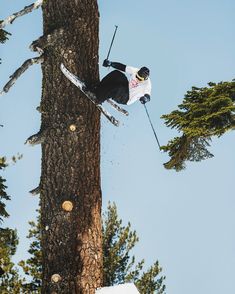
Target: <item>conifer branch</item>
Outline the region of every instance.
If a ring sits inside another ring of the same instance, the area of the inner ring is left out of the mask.
[[[31,12],[36,9],[37,9],[43,4],[43,0],[37,0],[36,2],[28,6],[25,6],[24,9],[21,10],[9,16],[4,20],[0,23],[0,29],[3,29],[6,25],[11,24],[13,23],[15,19]]]
[[[41,57],[37,57],[26,60],[10,77],[10,79],[7,84],[3,87],[3,89],[0,93],[0,95],[4,95],[3,94],[8,92],[10,88],[14,85],[16,81],[31,65],[36,64],[42,63],[44,59],[43,56],[39,56]]]
[[[235,129],[235,83],[233,80],[232,82],[208,83],[209,87],[200,88],[193,86],[191,90],[186,93],[182,102],[177,109],[168,114],[161,116],[165,121],[166,126],[176,129],[177,131],[181,133],[181,137],[176,137],[169,141],[167,145],[161,148],[170,155],[170,160],[164,164],[165,168],[179,171],[185,168],[186,161],[199,161],[213,157],[213,154],[208,151],[212,137],[221,137],[225,132]]]

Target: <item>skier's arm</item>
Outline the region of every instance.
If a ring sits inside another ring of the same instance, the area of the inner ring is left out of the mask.
[[[125,72],[126,68],[126,65],[123,64],[118,62],[112,62],[106,59],[105,59],[103,63],[103,66],[106,67],[110,67],[110,66],[114,68]]]

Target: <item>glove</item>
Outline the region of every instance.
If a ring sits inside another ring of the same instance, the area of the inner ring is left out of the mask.
[[[139,99],[142,104],[144,104],[150,101],[150,95],[148,94],[146,94]]]
[[[103,66],[106,67],[110,67],[112,64],[112,62],[107,59],[106,58],[103,62]]]

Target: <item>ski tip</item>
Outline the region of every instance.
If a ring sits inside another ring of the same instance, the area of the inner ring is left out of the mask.
[[[108,120],[115,126],[118,127],[120,124],[121,123],[112,116],[110,117],[105,116],[109,119]]]
[[[113,125],[116,125],[114,126],[118,127],[120,126],[120,122],[115,119],[112,121]]]
[[[129,112],[127,111],[126,111],[123,113],[127,116],[129,116]]]

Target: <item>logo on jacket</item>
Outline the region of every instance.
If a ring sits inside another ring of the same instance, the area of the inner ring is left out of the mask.
[[[137,79],[134,79],[130,80],[130,84],[129,82],[130,88],[134,88],[138,87],[139,83]]]

